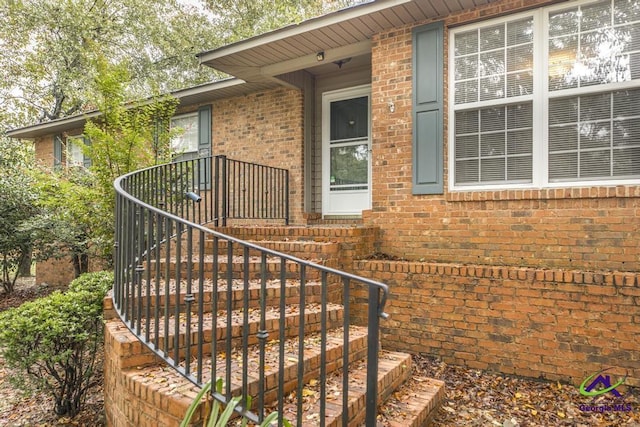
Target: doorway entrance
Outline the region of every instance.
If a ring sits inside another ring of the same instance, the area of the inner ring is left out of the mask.
[[[322,102],[322,186],[323,190],[322,205],[322,216],[361,215],[363,210],[371,208],[371,155],[370,84],[351,88],[323,93]]]

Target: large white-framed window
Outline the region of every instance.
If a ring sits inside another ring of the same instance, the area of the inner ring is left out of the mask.
[[[451,190],[475,190],[593,185],[640,184],[640,2],[621,0],[573,1],[456,28],[450,31],[449,74],[449,181]]]
[[[172,117],[170,123],[171,128],[180,130],[179,134],[172,138],[171,143],[171,148],[173,153],[180,156],[190,153],[197,153],[198,151],[199,136],[198,123],[198,112],[185,114]]]

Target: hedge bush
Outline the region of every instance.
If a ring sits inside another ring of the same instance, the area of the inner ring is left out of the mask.
[[[102,300],[113,284],[113,274],[109,272],[85,273],[73,281],[65,293],[57,291],[45,297],[25,303],[20,306],[0,313],[0,351],[9,367],[16,368],[25,374],[23,378],[18,377],[16,382],[30,389],[48,392],[54,399],[54,410],[57,415],[75,416],[82,407],[87,391],[100,382],[95,376],[96,357],[101,348],[103,337]]]

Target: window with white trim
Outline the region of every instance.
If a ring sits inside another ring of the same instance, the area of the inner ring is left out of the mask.
[[[79,135],[80,136],[71,136],[67,137],[66,142],[66,151],[65,155],[67,167],[84,167],[85,163],[85,158],[84,153],[82,148],[85,144],[85,140],[83,136]]]
[[[172,117],[169,125],[173,129],[180,129],[180,133],[172,138],[171,143],[172,152],[178,155],[183,155],[187,153],[191,153],[198,152],[198,112]]]
[[[452,189],[481,189],[623,184],[640,183],[640,2],[623,0],[575,1],[458,28],[451,29],[449,94],[450,104],[450,184]]]

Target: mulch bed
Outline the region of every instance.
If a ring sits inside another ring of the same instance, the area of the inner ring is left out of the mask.
[[[446,385],[446,397],[433,423],[434,427],[457,426],[480,426],[513,427],[536,426],[544,427],[553,426],[593,427],[600,426],[617,426],[640,427],[640,389],[620,386],[622,397],[616,398],[610,393],[593,398],[584,397],[579,392],[578,387],[568,384],[509,376],[448,365],[436,358],[425,355],[418,355],[414,359],[417,372],[429,377],[443,380]]]

